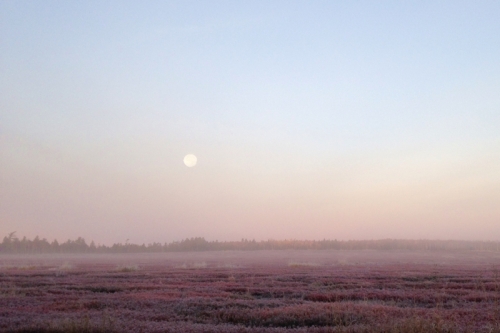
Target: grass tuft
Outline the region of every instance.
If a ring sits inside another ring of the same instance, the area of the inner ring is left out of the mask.
[[[134,272],[139,270],[139,267],[136,265],[126,265],[124,266],[118,266],[116,269],[116,271],[121,272]]]

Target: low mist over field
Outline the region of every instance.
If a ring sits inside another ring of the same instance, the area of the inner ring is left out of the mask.
[[[104,1],[0,1],[0,238],[16,230],[19,237],[57,239],[60,243],[80,238],[100,244],[160,244],[202,237],[208,242],[250,240],[368,240],[375,239],[500,241],[500,1],[465,2],[461,1],[344,1]]]

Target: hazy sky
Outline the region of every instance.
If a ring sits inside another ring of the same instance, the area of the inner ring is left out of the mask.
[[[21,236],[64,240],[80,236],[98,242],[162,242],[200,236],[210,240],[269,239],[368,239],[379,238],[500,239],[500,1],[184,1],[0,1],[0,238],[14,230]],[[189,153],[197,156],[197,165],[188,169],[182,159]]]

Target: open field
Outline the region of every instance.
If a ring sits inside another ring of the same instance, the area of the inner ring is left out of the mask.
[[[500,252],[396,252],[371,251],[229,251],[219,252],[95,255],[0,255],[0,332],[281,332],[500,332]]]

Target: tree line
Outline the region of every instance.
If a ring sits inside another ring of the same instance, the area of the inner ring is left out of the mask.
[[[192,238],[166,243],[133,244],[128,242],[122,243],[116,243],[110,246],[100,244],[96,245],[92,240],[89,245],[82,237],[61,243],[56,240],[50,242],[43,238],[36,237],[30,240],[25,237],[19,239],[13,232],[3,238],[0,248],[0,253],[21,254],[50,253],[146,253],[169,252],[198,251],[225,251],[234,250],[241,251],[264,250],[383,250],[388,251],[392,250],[433,251],[491,251],[500,252],[500,242],[488,241],[431,240],[403,240],[393,239],[371,240],[283,240],[269,240],[259,241],[243,239],[239,241],[208,241],[201,237]]]

